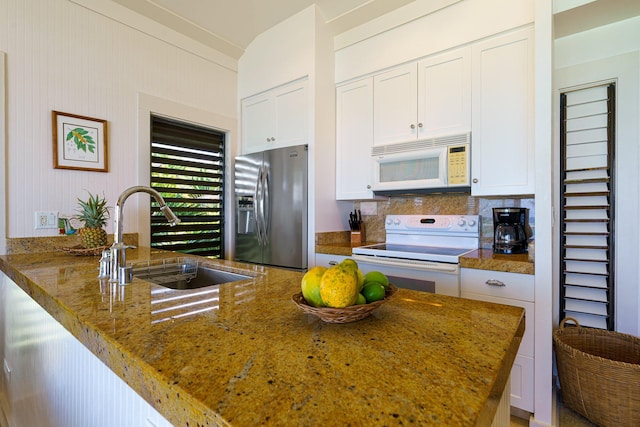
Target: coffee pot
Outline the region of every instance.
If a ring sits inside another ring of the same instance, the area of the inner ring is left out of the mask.
[[[494,236],[493,253],[508,254],[526,253],[528,249],[528,208],[493,208]]]

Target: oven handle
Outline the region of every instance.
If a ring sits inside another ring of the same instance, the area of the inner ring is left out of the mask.
[[[366,263],[374,265],[378,265],[403,268],[410,268],[427,271],[433,271],[456,274],[459,272],[459,264],[440,263],[436,262],[422,261],[414,263],[407,262],[400,260],[395,260],[388,258],[384,258],[353,254],[351,258],[358,262]]]

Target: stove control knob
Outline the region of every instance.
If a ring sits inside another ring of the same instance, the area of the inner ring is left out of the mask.
[[[391,225],[393,222],[394,221],[390,218],[389,217],[386,221],[386,225]]]
[[[476,225],[476,221],[474,219],[470,219],[468,224],[472,227]]]
[[[460,218],[458,221],[458,226],[463,227],[466,225],[466,220],[464,218]]]
[[[401,222],[400,219],[396,218],[394,221],[394,225],[400,225]]]

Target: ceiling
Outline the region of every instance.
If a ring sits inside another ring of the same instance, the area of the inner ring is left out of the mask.
[[[113,0],[113,1],[234,58],[239,58],[250,43],[261,33],[315,3],[334,34],[339,34],[416,0],[187,0]]]
[[[554,37],[560,38],[623,20],[635,17],[640,15],[640,0],[574,0],[570,3],[576,3],[579,5],[554,14]]]
[[[332,33],[337,35],[408,4],[417,2],[439,4],[443,0],[179,0],[112,0],[117,3],[236,59],[240,58],[247,47],[259,34],[303,10],[315,3]],[[563,9],[558,10],[554,17],[554,30],[556,39],[620,20],[640,15],[640,0],[554,0],[556,5],[569,4]]]

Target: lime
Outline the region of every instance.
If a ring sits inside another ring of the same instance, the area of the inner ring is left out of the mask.
[[[372,271],[367,273],[366,273],[364,277],[364,283],[365,285],[371,282],[376,282],[381,284],[386,288],[387,288],[389,284],[389,280],[388,279],[383,273],[376,271]]]
[[[359,293],[355,304],[358,305],[362,305],[367,303],[366,298],[360,293]]]
[[[378,301],[384,299],[385,295],[385,287],[381,283],[375,282],[371,282],[366,284],[363,288],[361,293],[365,298],[367,303]]]

